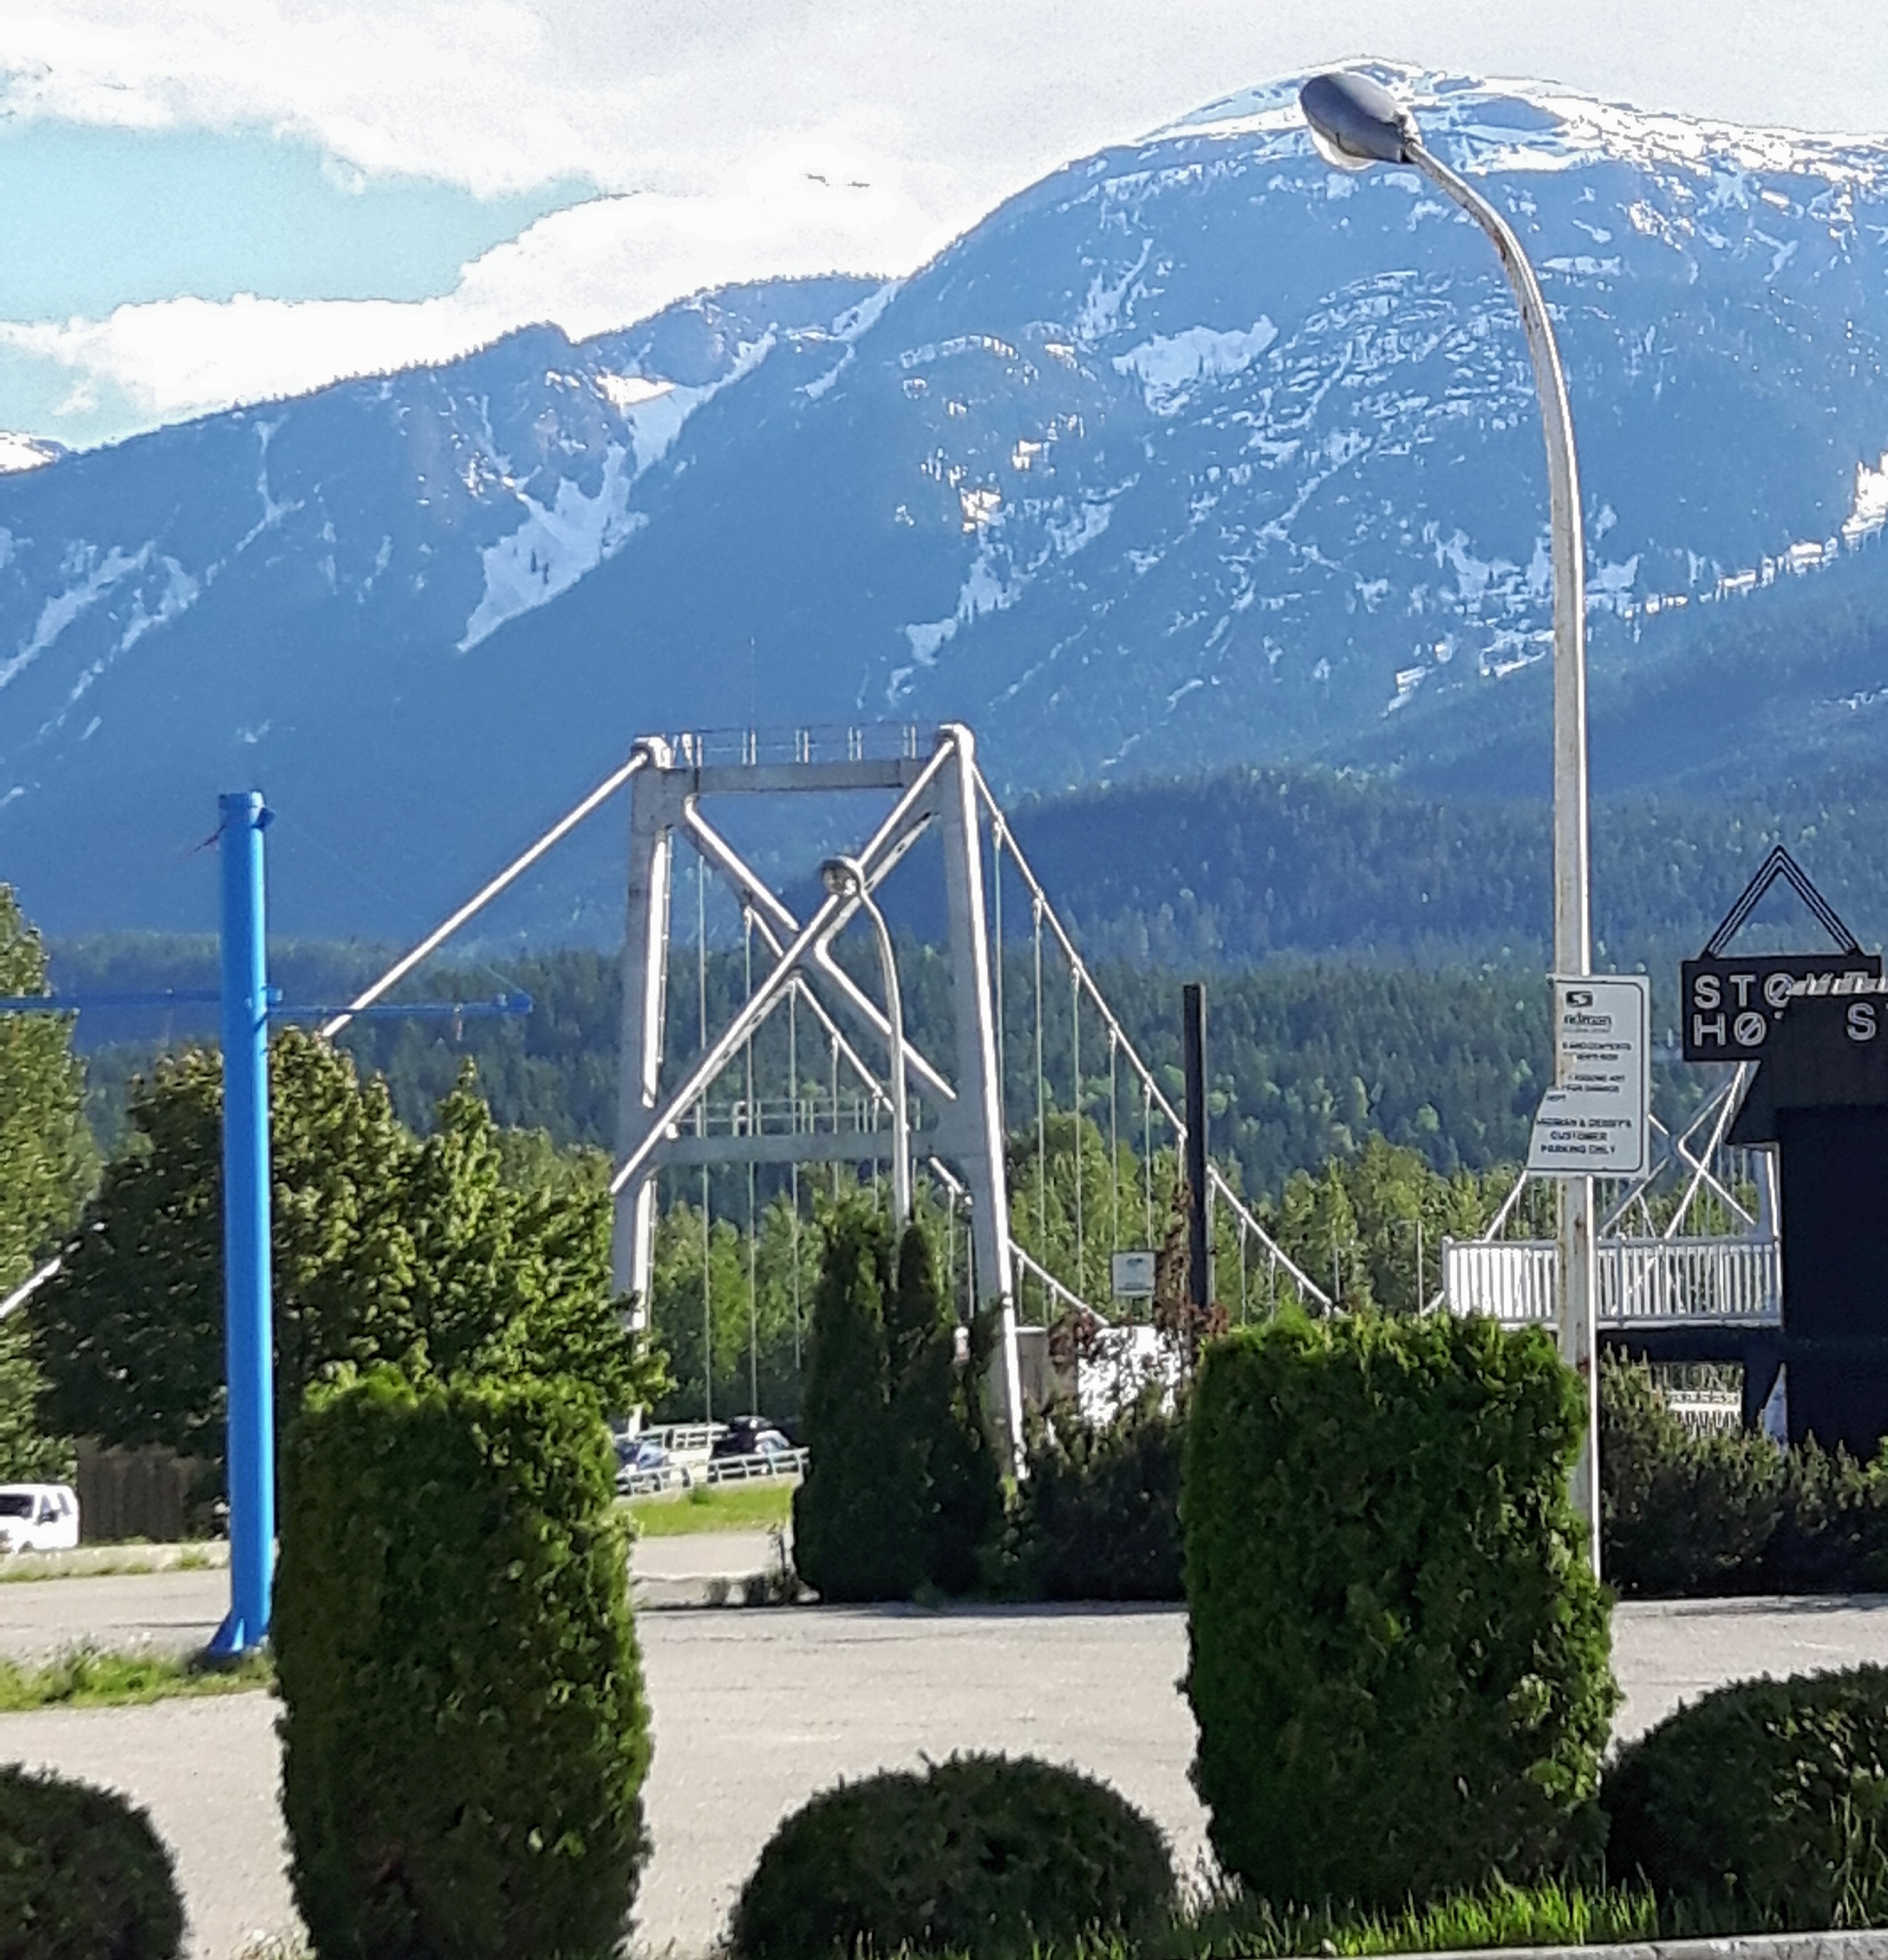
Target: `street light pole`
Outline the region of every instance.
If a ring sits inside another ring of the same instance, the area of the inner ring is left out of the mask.
[[[855,899],[874,927],[886,996],[893,1141],[892,1174],[893,1224],[902,1233],[912,1214],[911,1166],[902,999],[893,945],[887,921],[873,896],[861,866],[855,858],[841,857],[828,861],[822,867],[823,880],[833,896]]]
[[[1300,93],[1318,153],[1336,167],[1358,170],[1377,161],[1412,165],[1474,219],[1492,241],[1517,303],[1530,352],[1543,428],[1549,482],[1553,603],[1553,971],[1558,977],[1584,978],[1591,969],[1583,527],[1574,431],[1563,368],[1539,282],[1514,231],[1495,207],[1424,146],[1412,116],[1385,90],[1362,75],[1339,73],[1313,78]],[[1560,1352],[1582,1382],[1587,1419],[1570,1494],[1587,1531],[1589,1562],[1597,1573],[1600,1563],[1593,1180],[1588,1176],[1562,1180],[1559,1210],[1561,1281]]]

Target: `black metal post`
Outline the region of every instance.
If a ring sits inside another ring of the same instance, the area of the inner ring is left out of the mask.
[[[1211,1246],[1209,1229],[1205,1048],[1205,1009],[1203,985],[1188,982],[1183,989],[1183,1058],[1186,1135],[1184,1168],[1189,1199],[1189,1287],[1191,1303],[1202,1312],[1211,1305]]]

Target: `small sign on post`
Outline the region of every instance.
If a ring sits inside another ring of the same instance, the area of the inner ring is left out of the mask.
[[[1644,975],[1557,977],[1552,981],[1556,1084],[1543,1096],[1532,1131],[1527,1168],[1536,1175],[1572,1176],[1632,1176],[1643,1171],[1647,1160],[1649,1109],[1650,982]]]
[[[1116,1252],[1111,1255],[1111,1291],[1117,1300],[1151,1299],[1155,1294],[1156,1254],[1149,1249]]]

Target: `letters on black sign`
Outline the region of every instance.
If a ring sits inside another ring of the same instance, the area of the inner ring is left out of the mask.
[[[1686,1061],[1707,1062],[1751,1060],[1760,1052],[1791,997],[1791,985],[1798,979],[1824,976],[1880,978],[1883,970],[1880,954],[1832,951],[1820,953],[1699,958],[1681,964],[1682,1051]]]

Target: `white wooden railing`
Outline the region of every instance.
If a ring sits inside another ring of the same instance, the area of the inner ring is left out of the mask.
[[[1706,1322],[1772,1326],[1780,1322],[1781,1279],[1779,1248],[1772,1238],[1614,1239],[1600,1242],[1597,1264],[1599,1319],[1603,1325],[1678,1325]],[[1555,1318],[1558,1249],[1552,1240],[1445,1242],[1443,1253],[1444,1298],[1450,1311],[1487,1315],[1507,1323],[1551,1322]]]
[[[1667,1408],[1683,1427],[1696,1435],[1715,1431],[1736,1431],[1742,1427],[1742,1398],[1737,1392],[1711,1389],[1673,1389],[1664,1392]]]

